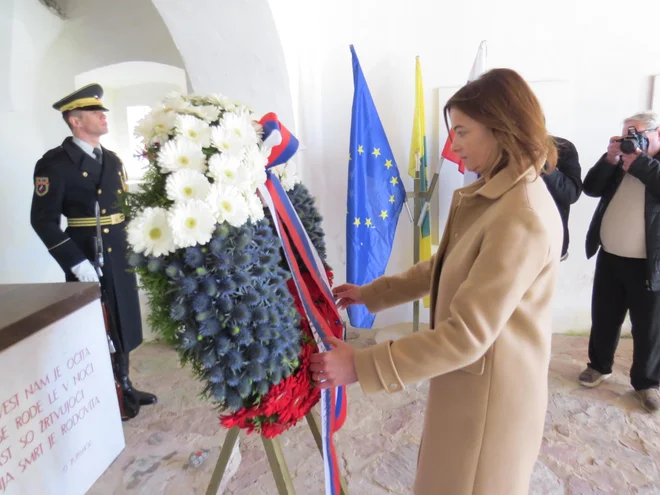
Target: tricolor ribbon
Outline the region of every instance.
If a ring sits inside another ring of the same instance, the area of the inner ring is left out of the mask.
[[[259,187],[259,192],[273,219],[304,310],[320,352],[328,351],[331,347],[323,340],[329,335],[345,340],[344,328],[328,281],[323,263],[311,241],[287,194],[276,175],[272,171],[273,167],[285,163],[294,155],[298,147],[298,141],[278,120],[274,113],[268,113],[260,121],[264,131],[263,142],[272,148],[266,168],[267,180],[265,184]],[[345,387],[341,386],[334,389],[324,389],[321,393],[321,408],[323,451],[326,495],[337,495],[341,492],[339,466],[333,441],[333,434],[341,428],[346,417],[347,404]],[[306,269],[311,275],[314,283],[319,289],[329,307],[333,309],[333,318],[324,318],[312,299],[308,287],[302,277],[302,269]],[[302,266],[296,261],[295,251],[299,254]]]

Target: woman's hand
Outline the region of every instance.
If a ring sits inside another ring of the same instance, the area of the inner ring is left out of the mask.
[[[364,300],[361,293],[361,287],[353,284],[344,284],[333,288],[333,294],[337,302],[337,307],[340,309],[344,309],[351,305],[360,304],[364,304]]]
[[[347,385],[358,381],[357,373],[354,362],[354,356],[355,352],[353,348],[343,341],[334,337],[327,337],[324,341],[334,349],[326,352],[313,354],[311,357],[310,370],[312,373],[312,379],[316,384],[317,387],[323,389],[336,387],[342,385]]]

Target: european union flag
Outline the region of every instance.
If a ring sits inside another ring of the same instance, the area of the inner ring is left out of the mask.
[[[347,215],[347,282],[362,286],[383,275],[390,256],[398,220],[406,195],[399,172],[355,51],[351,45],[354,81],[349,164]],[[348,313],[351,325],[360,328],[371,328],[375,317],[362,305],[348,307]]]

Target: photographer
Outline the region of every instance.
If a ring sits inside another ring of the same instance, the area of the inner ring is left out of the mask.
[[[553,136],[558,152],[558,158],[556,168],[552,173],[542,176],[550,193],[558,208],[563,224],[564,235],[561,256],[562,261],[568,257],[569,235],[568,223],[570,211],[570,206],[578,200],[582,191],[581,169],[579,161],[578,153],[573,143],[563,138]]]
[[[589,343],[589,364],[579,377],[579,382],[586,387],[595,387],[611,375],[615,352],[626,313],[630,311],[634,351],[630,378],[644,408],[650,412],[660,411],[660,259],[660,124],[655,113],[644,112],[625,119],[623,135],[611,138],[607,151],[588,173],[584,182],[584,192],[589,196],[601,198],[588,231],[586,244],[587,258],[592,257],[599,249],[593,285],[592,304],[592,325]]]

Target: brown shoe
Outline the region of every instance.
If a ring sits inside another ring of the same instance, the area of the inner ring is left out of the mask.
[[[637,394],[640,400],[642,407],[646,410],[651,413],[657,413],[660,409],[660,389],[646,389],[637,391]]]
[[[578,380],[580,384],[586,387],[592,388],[598,386],[602,382],[611,376],[611,374],[603,374],[589,367],[587,367],[579,376]]]

